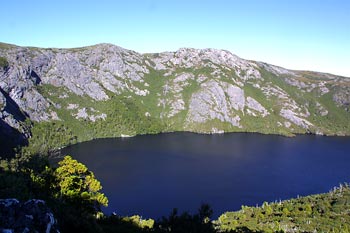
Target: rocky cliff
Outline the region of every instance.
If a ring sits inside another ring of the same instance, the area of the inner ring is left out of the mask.
[[[44,136],[35,134],[35,127],[56,125],[55,131],[70,135],[69,142],[87,140],[98,137],[109,137],[145,133],[175,131],[189,131],[207,133],[236,132],[257,132],[289,135],[297,133],[311,133],[333,135],[350,135],[350,114],[349,110],[350,98],[350,78],[315,72],[289,70],[261,62],[245,60],[226,50],[181,48],[177,51],[152,54],[142,54],[110,44],[100,44],[88,47],[69,49],[22,47],[6,44],[0,44],[0,127],[2,137],[7,138],[15,134],[18,141],[25,145],[27,138]],[[55,146],[63,146],[68,142],[63,140]]]

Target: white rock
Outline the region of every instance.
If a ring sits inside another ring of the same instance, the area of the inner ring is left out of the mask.
[[[284,125],[286,128],[290,128],[291,127],[291,123],[287,121],[286,122],[285,120]]]
[[[187,122],[192,122],[203,123],[209,120],[217,119],[223,122],[229,122],[234,126],[241,127],[239,123],[241,118],[231,111],[231,102],[226,100],[226,94],[223,87],[217,82],[213,80],[206,82],[201,85],[201,90],[193,94],[191,98],[190,103],[189,110],[187,118]],[[226,88],[229,84],[222,83]]]
[[[78,109],[78,111],[76,115],[75,113],[76,119],[82,118],[85,119],[89,117],[89,116],[86,111],[86,108],[81,108],[83,109]]]
[[[78,108],[80,106],[78,104],[74,104],[70,103],[69,105],[68,103],[67,109],[69,110],[73,110]]]
[[[225,87],[225,91],[229,98],[230,105],[236,110],[240,110],[241,111],[244,109],[245,105],[245,100],[244,91],[240,88],[236,86],[226,83],[222,82],[221,85],[223,85]]]
[[[224,132],[224,130],[220,130],[216,128],[213,127],[211,131],[211,133],[216,134],[223,134]]]
[[[260,113],[262,117],[267,117],[265,116],[269,115],[269,113],[260,103],[253,98],[249,96],[248,96],[246,100],[247,107]]]
[[[300,117],[294,112],[292,110],[288,109],[281,108],[280,115],[286,119],[294,123],[294,124],[306,129],[313,125],[308,121],[307,120]]]

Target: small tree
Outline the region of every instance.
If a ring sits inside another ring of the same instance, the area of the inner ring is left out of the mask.
[[[75,160],[70,156],[65,156],[63,160],[59,162],[59,166],[54,173],[57,180],[57,193],[58,197],[70,203],[78,205],[82,208],[92,212],[96,212],[99,211],[101,206],[108,206],[108,199],[104,194],[99,192],[102,188],[101,184],[94,176],[93,172],[89,171],[85,165]]]

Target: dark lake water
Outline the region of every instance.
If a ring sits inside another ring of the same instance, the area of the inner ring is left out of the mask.
[[[63,154],[69,154],[92,170],[103,185],[103,191],[109,199],[109,205],[103,212],[110,213],[114,211],[118,214],[123,215],[139,214],[145,218],[151,217],[156,219],[164,215],[168,216],[171,210],[175,207],[182,211],[196,212],[201,203],[209,203],[214,210],[215,217],[228,210],[237,210],[243,205],[260,205],[265,201],[272,201],[328,191],[341,183],[350,181],[350,137],[327,137],[307,135],[290,138],[279,136],[240,133],[216,135],[203,135],[188,133],[171,133],[167,134],[138,136],[131,138],[100,139],[82,143],[62,149]]]

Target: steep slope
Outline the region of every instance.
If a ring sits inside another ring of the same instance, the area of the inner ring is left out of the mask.
[[[1,134],[14,135],[9,131],[16,131],[22,143],[28,138],[30,144],[40,151],[98,137],[110,137],[171,131],[189,131],[205,133],[236,132],[257,132],[290,135],[297,133],[311,133],[333,135],[350,135],[349,113],[350,95],[350,78],[336,76],[322,73],[290,70],[260,62],[244,60],[225,50],[184,48],[177,51],[152,54],[142,54],[109,44],[100,44],[88,47],[69,49],[47,49],[0,44],[0,112]]]

